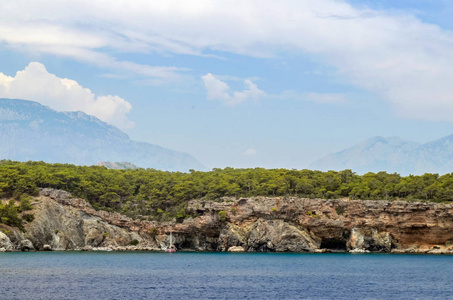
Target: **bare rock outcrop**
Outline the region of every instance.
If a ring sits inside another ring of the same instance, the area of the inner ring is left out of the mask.
[[[65,191],[46,189],[42,189],[40,195],[33,203],[35,220],[25,225],[26,232],[0,225],[0,251],[67,250],[128,250],[165,250],[170,244],[170,231],[175,245],[178,250],[194,251],[267,252],[317,252],[347,251],[359,253],[368,252],[453,253],[453,209],[451,205],[441,204],[394,201],[366,201],[342,199],[328,200],[291,197],[277,197],[225,198],[218,201],[194,200],[189,202],[188,212],[197,217],[185,219],[182,223],[138,221],[117,213],[96,210],[83,199],[75,198]]]
[[[146,234],[140,234],[136,222],[118,214],[111,214],[107,212],[94,210],[91,205],[82,199],[72,197],[69,193],[60,190],[42,189],[40,195],[33,204],[34,209],[28,213],[34,214],[34,221],[25,224],[25,233],[18,229],[2,225],[7,234],[0,231],[0,248],[5,248],[6,251],[62,250],[68,250],[95,249],[99,248],[123,250],[129,249],[133,241],[138,244],[135,250],[160,250],[155,241]],[[130,226],[120,227],[119,224]]]
[[[329,200],[292,197],[254,197],[241,199],[225,198],[219,202],[207,202],[199,199],[189,202],[189,211],[199,214],[197,218],[211,227],[215,227],[214,223],[223,228],[219,234],[220,250],[225,251],[231,247],[240,246],[249,251],[325,251],[361,251],[382,252],[453,253],[453,207],[449,204],[391,201],[368,201],[341,199]],[[213,218],[220,212],[225,220],[224,224]]]
[[[389,232],[380,232],[374,228],[354,228],[351,230],[351,234],[347,244],[347,248],[351,250],[364,250],[376,252],[390,252],[392,245],[392,240],[391,236]]]
[[[248,251],[267,252],[307,252],[319,248],[321,239],[315,236],[311,236],[307,231],[290,224],[282,220],[260,220],[255,223],[250,232],[248,238],[247,247]]]
[[[14,249],[14,247],[11,241],[8,237],[8,236],[4,234],[4,233],[0,231],[0,246],[1,252],[9,251],[13,251]]]

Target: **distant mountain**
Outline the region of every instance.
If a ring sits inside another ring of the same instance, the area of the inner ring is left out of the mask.
[[[427,172],[434,173],[444,174],[453,172],[453,135],[449,135],[440,139],[430,142],[424,144],[419,147],[408,157],[410,161],[414,162],[414,173],[418,174]]]
[[[420,144],[395,137],[386,138],[380,137],[374,137],[366,140],[352,147],[336,153],[327,155],[311,164],[309,168],[320,170],[338,170],[351,169],[360,174],[383,171],[399,173],[403,175],[413,174],[436,173],[443,174],[453,172],[453,135],[451,135],[431,142]]]
[[[383,137],[373,137],[362,142],[352,147],[333,154],[330,154],[325,157],[318,160],[311,164],[309,168],[320,170],[338,170],[351,169],[360,174],[368,172],[378,172],[384,170],[390,172],[405,172],[409,171],[406,166],[405,157],[417,148],[421,144],[396,137],[385,138]]]
[[[104,166],[109,169],[123,169],[121,170],[130,169],[137,169],[139,168],[135,165],[128,162],[100,162],[96,164],[99,166]]]
[[[13,99],[0,99],[0,159],[8,159],[20,161],[32,160],[53,163],[68,163],[80,165],[94,165],[102,161],[110,161],[114,162],[125,161],[141,167],[173,171],[204,170],[205,168],[201,163],[189,154],[178,152],[148,143],[132,141],[126,133],[94,117],[81,112],[58,112],[38,103],[30,101]]]

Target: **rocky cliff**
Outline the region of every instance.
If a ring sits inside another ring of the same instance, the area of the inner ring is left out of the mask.
[[[94,210],[85,200],[71,197],[69,193],[59,190],[43,189],[33,204],[35,220],[25,225],[26,232],[0,225],[0,251],[56,250],[143,250],[162,251],[169,245],[169,235],[172,231],[175,245],[178,250],[197,251],[297,252],[325,252],[336,251],[369,252],[453,253],[453,206],[444,204],[378,201],[305,199],[293,197],[284,197],[225,198],[220,202],[194,200],[189,203],[188,210],[198,217],[186,219],[181,223],[162,223],[133,220],[120,214]]]

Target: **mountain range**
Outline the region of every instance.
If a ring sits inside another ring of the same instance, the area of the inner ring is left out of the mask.
[[[80,111],[74,112],[58,112],[48,107],[32,101],[13,99],[0,99],[0,159],[7,159],[19,161],[43,161],[51,163],[69,163],[79,165],[94,165],[98,163],[107,161],[116,162],[127,162],[145,168],[152,168],[171,171],[188,171],[189,169],[202,170],[207,169],[199,161],[189,154],[178,152],[155,145],[131,140],[128,135],[117,128],[106,123],[93,116],[88,115]]]
[[[432,173],[444,174],[453,172],[453,134],[437,140],[423,144],[421,144],[396,137],[373,137],[351,147],[336,153],[330,154],[316,161],[310,165],[310,169],[323,170],[338,170],[351,169],[359,174],[370,172],[386,171],[391,173],[396,172],[402,175]]]
[[[132,141],[127,134],[115,127],[82,112],[58,112],[48,107],[32,101],[13,99],[0,99],[0,158],[21,161],[43,161],[51,163],[67,163],[82,165],[108,164],[112,162],[126,162],[133,166],[171,171],[206,170],[206,167],[191,155],[144,142]],[[374,137],[339,152],[327,155],[311,164],[309,168],[323,171],[351,169],[359,174],[383,171],[396,172],[402,175],[430,173],[443,174],[453,172],[453,134],[440,139],[423,144],[395,137]]]

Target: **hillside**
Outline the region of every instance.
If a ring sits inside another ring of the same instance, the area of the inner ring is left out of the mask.
[[[216,200],[222,197],[281,196],[292,196],[333,199],[338,198],[388,200],[406,199],[410,201],[419,200],[437,202],[453,202],[453,174],[448,174],[440,177],[436,174],[402,177],[397,174],[379,173],[370,173],[360,176],[348,170],[337,172],[333,171],[325,172],[305,170],[267,169],[258,168],[252,169],[215,169],[209,172],[193,171],[189,173],[159,171],[152,169],[137,169],[115,170],[100,166],[79,166],[64,164],[48,164],[41,162],[22,162],[0,161],[0,198],[19,197],[24,194],[37,195],[39,188],[63,189],[78,197],[84,198],[96,208],[120,212],[130,217],[151,220],[170,220],[174,218],[182,219],[190,216],[186,212],[188,201],[192,199]]]
[[[117,128],[82,112],[58,112],[38,103],[30,101],[9,99],[0,99],[0,158],[21,161],[45,161],[51,163],[67,163],[79,165],[94,165],[102,161],[109,161],[113,162],[126,161],[143,168],[152,168],[173,171],[187,171],[191,169],[201,170],[206,169],[201,163],[189,154],[178,152],[155,145],[131,140],[128,135]]]

